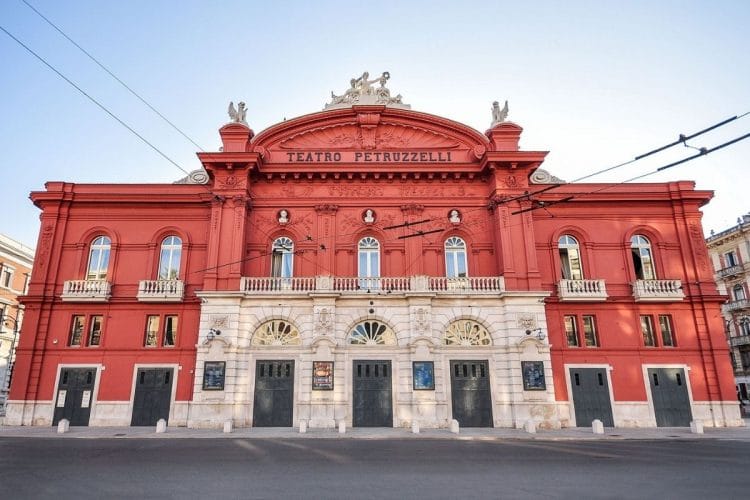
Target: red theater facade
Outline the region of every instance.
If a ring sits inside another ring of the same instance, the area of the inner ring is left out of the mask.
[[[169,185],[92,185],[51,182],[31,199],[41,210],[41,230],[6,419],[9,424],[51,425],[66,417],[73,425],[152,425],[161,417],[173,425],[217,428],[230,419],[236,426],[366,426],[447,427],[454,418],[461,426],[520,427],[530,420],[543,427],[588,426],[595,418],[610,426],[673,426],[699,419],[710,427],[741,424],[716,288],[702,234],[699,208],[712,197],[689,182],[617,185],[565,184],[539,168],[547,153],[518,149],[521,128],[496,111],[492,127],[484,134],[452,120],[407,109],[401,102],[353,80],[352,89],[326,110],[285,121],[254,135],[239,111],[221,131],[222,151],[198,154],[207,174]]]

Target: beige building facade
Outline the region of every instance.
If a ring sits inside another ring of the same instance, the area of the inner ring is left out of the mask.
[[[712,262],[719,291],[727,296],[727,301],[722,308],[735,376],[738,394],[743,400],[750,400],[750,212],[737,219],[736,225],[724,231],[712,235],[706,240]]]
[[[17,297],[26,293],[31,274],[34,250],[27,246],[4,235],[0,235],[0,411],[2,413],[10,384],[12,367],[21,324],[23,320],[23,309],[19,304]]]

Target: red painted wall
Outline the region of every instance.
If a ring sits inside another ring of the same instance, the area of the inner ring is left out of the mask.
[[[507,122],[483,134],[444,118],[376,106],[358,106],[308,115],[278,124],[257,135],[239,123],[222,127],[223,152],[198,154],[211,178],[209,185],[78,185],[48,182],[46,191],[32,193],[32,200],[42,211],[39,244],[17,359],[10,399],[51,400],[59,363],[104,363],[98,400],[130,400],[134,363],[177,363],[181,366],[176,399],[190,400],[200,311],[196,290],[238,290],[241,276],[270,276],[270,247],[275,238],[286,235],[295,241],[294,275],[357,275],[356,244],[364,236],[375,236],[382,244],[381,276],[444,275],[443,241],[452,234],[464,238],[468,246],[470,276],[504,276],[508,290],[549,291],[546,308],[557,399],[567,400],[563,365],[567,363],[610,363],[616,400],[646,400],[641,368],[642,363],[687,363],[695,400],[730,400],[734,398],[731,369],[719,311],[720,298],[714,284],[701,229],[699,208],[710,199],[711,193],[694,190],[692,183],[563,186],[532,197],[522,196],[544,186],[529,185],[529,176],[543,161],[546,153],[518,151],[521,127]],[[682,280],[685,301],[656,304],[634,303],[631,286],[634,277],[629,246],[630,235],[641,233],[651,238],[658,278]],[[608,302],[580,304],[559,301],[555,289],[561,274],[556,240],[566,232],[580,241],[586,278],[607,280]],[[183,238],[182,279],[186,281],[185,301],[175,304],[145,304],[135,300],[139,280],[156,278],[160,240],[170,233]],[[64,281],[84,278],[90,240],[103,233],[113,239],[109,278],[113,283],[112,299],[104,304],[60,302]],[[648,349],[642,345],[638,316],[667,313],[673,315],[677,347]],[[564,314],[594,314],[597,319],[600,347],[566,348],[562,320]],[[174,348],[144,348],[143,341],[146,314],[179,314],[178,342]],[[72,314],[104,314],[104,333],[100,347],[66,347]],[[364,151],[430,151],[451,152],[450,161],[394,161],[356,162],[354,154]],[[289,150],[334,151],[343,147],[351,162],[299,162]],[[542,201],[556,201],[574,195],[573,201],[550,206],[548,210],[523,211]],[[377,223],[362,229],[362,214],[367,207],[376,210]],[[463,222],[456,227],[447,220],[450,209],[460,210]],[[290,223],[280,226],[276,215],[282,207],[290,212]],[[416,230],[437,232],[414,238],[398,238]],[[386,227],[424,220],[429,222],[396,229]]]

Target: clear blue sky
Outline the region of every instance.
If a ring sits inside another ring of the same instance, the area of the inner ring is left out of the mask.
[[[227,101],[246,101],[250,126],[257,132],[281,120],[320,110],[333,90],[341,94],[355,74],[391,72],[389,87],[414,109],[451,118],[483,131],[489,126],[492,100],[510,100],[510,119],[524,127],[522,149],[551,151],[543,167],[566,181],[608,167],[750,109],[750,1],[581,1],[529,2],[507,1],[231,2],[130,0],[125,2],[27,0],[208,150],[218,149],[218,128],[227,121]],[[41,190],[47,180],[94,183],[123,182],[170,182],[184,175],[0,31],[0,110],[0,144],[5,214],[0,223],[0,232],[32,246],[36,244],[39,211],[28,200],[29,191]],[[141,104],[19,0],[0,2],[0,23],[185,168],[197,169],[196,148]],[[714,190],[717,196],[704,210],[704,229],[722,230],[734,224],[738,216],[749,211],[748,194],[750,139],[647,179],[653,181],[696,180],[698,188]],[[621,181],[693,153],[680,146],[669,153],[591,180]],[[711,147],[750,132],[750,116],[694,140],[692,145]]]

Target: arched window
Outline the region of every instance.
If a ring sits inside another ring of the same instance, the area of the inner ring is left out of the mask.
[[[160,254],[159,271],[158,280],[175,280],[179,279],[181,256],[182,246],[182,242],[180,238],[176,236],[168,236],[162,241]]]
[[[294,244],[290,238],[286,237],[280,237],[273,242],[272,249],[272,277],[291,278],[293,275],[293,266]]]
[[[461,238],[455,237],[450,237],[445,242],[446,277],[451,278],[462,278],[467,277],[467,267],[466,244]]]
[[[372,320],[373,321],[365,321],[355,326],[351,332],[349,338],[349,343],[356,345],[396,345],[396,338],[394,333],[387,325],[380,322]]]
[[[297,329],[293,325],[286,321],[276,320],[271,320],[261,325],[255,332],[251,342],[253,346],[272,346],[295,345],[301,345],[301,338]]]
[[[358,248],[358,275],[361,288],[377,288],[378,284],[378,279],[366,279],[369,278],[378,278],[380,275],[380,246],[379,241],[372,237],[365,237],[359,241]]]
[[[562,278],[569,280],[583,280],[583,274],[578,241],[573,237],[569,235],[563,235],[559,238],[558,245],[561,267]]]
[[[746,295],[744,287],[740,284],[738,284],[733,287],[733,291],[734,299],[736,301],[746,300]]]
[[[475,321],[469,320],[459,320],[454,322],[449,325],[444,334],[443,343],[450,346],[490,346],[492,342],[489,332],[481,325]]]
[[[631,239],[631,250],[636,278],[643,280],[651,280],[656,279],[653,263],[651,245],[648,239],[642,235],[634,235]]]
[[[86,278],[88,280],[105,280],[107,276],[110,255],[111,243],[110,237],[100,236],[93,240],[90,246],[88,268]]]

